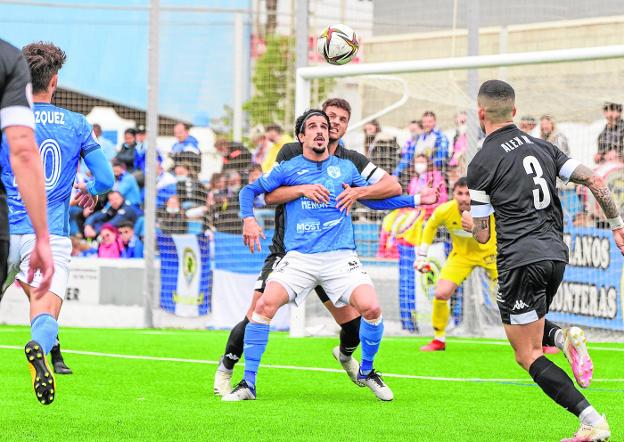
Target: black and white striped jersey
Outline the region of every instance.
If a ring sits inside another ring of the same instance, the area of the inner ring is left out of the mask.
[[[553,144],[530,136],[511,124],[497,130],[486,137],[482,148],[469,164],[467,176],[471,197],[471,212],[473,217],[485,217],[494,212],[496,227],[498,257],[497,262],[499,272],[544,260],[568,261],[568,249],[563,240],[563,219],[562,210],[556,187],[557,176],[567,182],[579,162],[569,158]]]

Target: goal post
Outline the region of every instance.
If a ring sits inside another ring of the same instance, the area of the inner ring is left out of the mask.
[[[411,94],[415,99],[423,91],[426,96],[425,82],[412,78],[417,74],[453,75],[451,72],[477,70],[488,73],[488,78],[494,78],[492,68],[505,68],[505,79],[515,86],[513,68],[520,69],[525,66],[544,65],[544,69],[537,72],[548,72],[547,66],[558,63],[576,63],[617,60],[617,75],[624,75],[624,45],[611,45],[568,49],[445,58],[355,64],[336,66],[325,65],[299,68],[296,73],[295,113],[299,116],[306,108],[319,106],[321,103],[311,103],[311,87],[314,81],[325,79],[357,83],[357,100],[366,101],[371,91],[385,96],[377,101],[378,107],[371,107],[353,115],[350,125],[361,127],[364,121],[396,112],[398,107],[412,111],[422,112],[424,108],[408,109],[412,104],[404,96]],[[441,85],[431,94],[440,96],[440,104],[456,110],[470,111],[476,104],[469,98],[476,95],[476,91],[467,91],[467,81],[455,81],[452,88]],[[492,316],[489,311],[480,311],[484,304],[491,305],[492,301],[485,296],[468,293],[463,299],[463,311],[471,317],[461,325],[467,334],[478,334],[480,329]],[[302,337],[309,333],[310,319],[319,312],[313,300],[307,308],[305,304],[291,308],[290,335],[294,337]],[[593,85],[585,84],[590,82],[593,69],[588,69],[587,75],[574,77],[574,84],[568,85],[572,89],[587,85],[585,92],[574,101],[571,94],[560,97],[560,107],[573,107],[584,97],[595,93],[594,108],[599,98],[606,100],[613,92],[603,88],[599,94]],[[554,79],[536,73],[533,80],[524,81],[518,92],[518,98],[534,83],[539,89],[531,100],[547,103],[557,92],[549,89],[548,82]],[[411,76],[407,81],[412,91],[404,92],[405,86],[399,86],[390,95],[380,87],[381,78],[406,78]],[[463,287],[464,292],[478,290],[482,287],[483,274],[474,273]],[[582,143],[595,142],[595,123],[591,133],[582,135]],[[563,68],[556,72],[561,83],[572,81]],[[466,154],[466,164],[477,151],[477,145],[469,145]],[[461,95],[453,106],[448,106],[448,97],[454,93]],[[420,102],[429,103],[433,109],[436,102],[429,95]],[[385,294],[396,302],[398,293]],[[533,107],[541,110],[550,108],[545,104]],[[575,115],[564,121],[580,121]],[[563,310],[565,301],[562,294],[559,300]],[[617,304],[624,306],[620,294]],[[588,158],[589,153],[584,151],[583,161]],[[340,94],[340,88],[334,88],[333,93]],[[359,147],[347,142],[350,148]],[[617,314],[622,318],[621,306]],[[615,94],[614,99],[624,98]],[[402,116],[406,125],[408,119]],[[449,198],[453,197],[449,188]],[[308,309],[314,309],[315,313],[311,313]],[[619,76],[612,81],[618,82]],[[595,113],[588,118],[596,117]],[[486,79],[484,74],[480,80]]]

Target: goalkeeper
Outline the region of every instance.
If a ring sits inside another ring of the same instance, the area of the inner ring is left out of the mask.
[[[469,210],[471,201],[466,178],[463,177],[456,181],[453,187],[453,199],[437,207],[427,222],[424,228],[420,248],[414,265],[415,269],[426,274],[430,268],[427,258],[427,251],[433,240],[438,227],[442,224],[446,227],[450,234],[452,243],[452,249],[447,260],[442,269],[435,288],[433,304],[432,323],[434,330],[434,339],[428,344],[422,347],[420,351],[445,351],[445,339],[446,329],[450,314],[449,300],[458,287],[470,274],[475,267],[483,267],[492,281],[498,278],[496,263],[496,236],[493,230],[488,242],[484,244],[478,243],[472,236],[462,228],[462,212]],[[494,228],[493,214],[489,224]],[[466,226],[471,230],[471,226]]]

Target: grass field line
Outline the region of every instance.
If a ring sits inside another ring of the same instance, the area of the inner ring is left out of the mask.
[[[63,353],[100,357],[123,359],[170,362],[217,365],[218,361],[165,357],[119,354],[63,349]],[[495,383],[508,382],[530,382],[527,378],[518,379],[510,378],[472,378],[450,377],[441,377],[401,374],[387,373],[383,373],[383,377],[433,381],[456,382],[466,382],[470,383],[487,382]],[[340,369],[288,365],[266,364],[261,364],[263,368],[317,372],[336,373],[344,373],[344,370]],[[624,379],[593,379],[593,382],[624,382]],[[17,350],[23,350],[22,346],[0,345],[0,349]]]

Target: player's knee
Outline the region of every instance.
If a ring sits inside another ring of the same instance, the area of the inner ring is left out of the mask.
[[[523,351],[521,350],[516,350],[515,353],[516,362],[527,371],[528,371],[530,367],[536,359],[543,355],[542,347],[529,349]]]
[[[374,303],[368,306],[363,306],[362,311],[360,312],[363,317],[368,320],[373,320],[377,319],[382,315],[382,311],[380,306],[376,303]]]
[[[279,307],[278,303],[266,298],[263,296],[257,300],[254,311],[257,314],[262,316],[266,318],[273,318]]]
[[[447,290],[441,289],[436,289],[434,292],[434,297],[439,300],[447,300],[451,298],[452,293]]]

